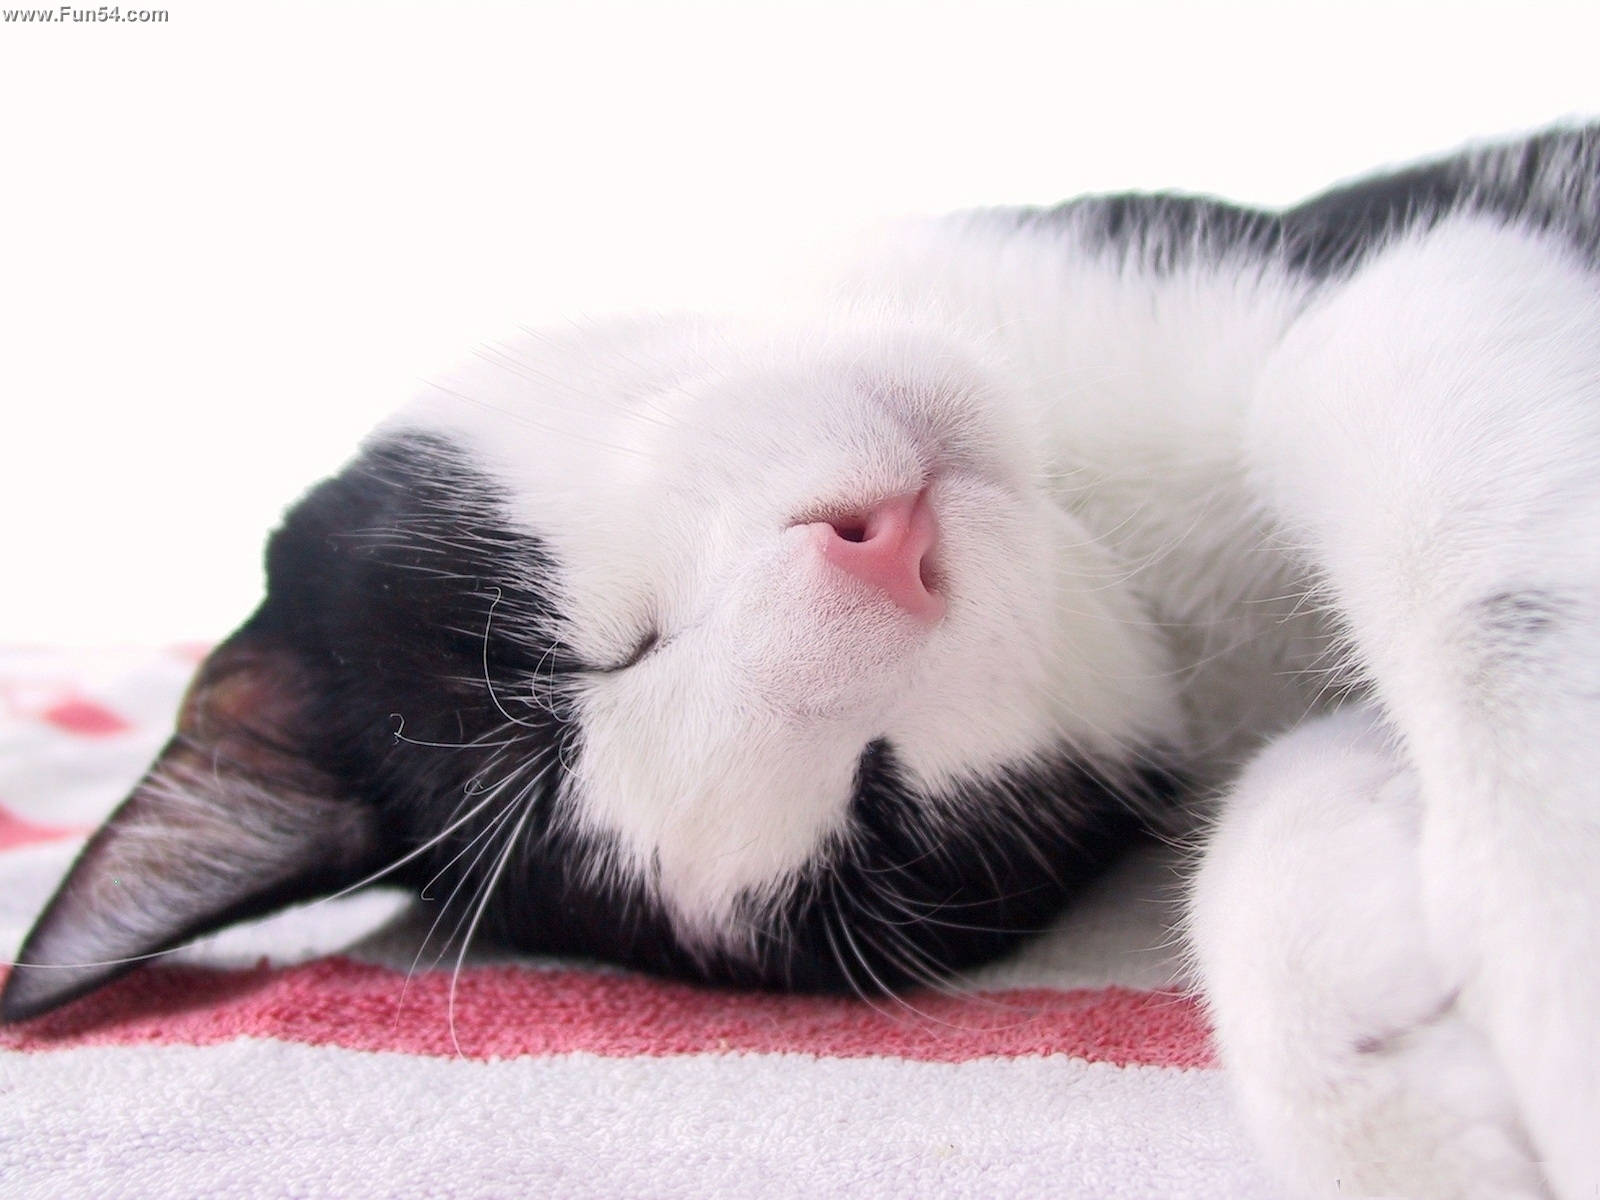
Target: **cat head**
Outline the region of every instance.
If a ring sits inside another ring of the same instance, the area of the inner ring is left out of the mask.
[[[628,322],[490,348],[374,434],[353,463],[301,499],[269,542],[265,602],[199,669],[169,746],[86,848],[26,942],[3,997],[6,1017],[30,1016],[100,984],[139,957],[216,926],[382,875],[408,886],[443,877],[462,937],[487,931],[522,947],[597,956],[674,974],[767,986],[875,989],[939,976],[1038,928],[1133,832],[1161,794],[1179,723],[1160,647],[1116,567],[1064,507],[1043,411],[994,347],[926,321],[869,310],[786,328],[693,321]]]

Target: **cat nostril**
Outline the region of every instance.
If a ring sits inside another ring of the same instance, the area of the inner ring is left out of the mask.
[[[833,567],[883,593],[902,610],[926,622],[936,621],[944,614],[945,602],[938,588],[938,575],[931,561],[939,538],[934,511],[925,490],[881,500],[864,511],[811,524],[822,558]]]

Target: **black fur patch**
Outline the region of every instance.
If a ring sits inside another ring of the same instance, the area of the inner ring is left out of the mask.
[[[1337,187],[1283,212],[1252,209],[1209,197],[1170,193],[1109,195],[1082,198],[1049,208],[1016,210],[1018,222],[1072,227],[1089,247],[1126,256],[1142,269],[1161,274],[1194,263],[1269,263],[1318,281],[1343,278],[1400,233],[1427,228],[1453,212],[1483,213],[1510,224],[1554,232],[1576,246],[1593,262],[1600,258],[1600,126],[1555,131],[1365,178]]]

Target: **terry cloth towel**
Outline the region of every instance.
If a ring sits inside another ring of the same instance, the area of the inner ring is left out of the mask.
[[[474,952],[459,972],[415,953],[432,914],[406,895],[375,891],[301,908],[213,936],[51,1015],[0,1030],[0,1192],[8,1197],[707,1196],[1029,1196],[1267,1200],[1273,1193],[1236,1123],[1197,1003],[1174,985],[1172,863],[1147,855],[1114,874],[1051,933],[1008,961],[976,973],[956,990],[873,1000],[724,993],[585,964]],[[166,735],[198,648],[0,652],[0,947],[11,956],[88,831],[133,783]]]

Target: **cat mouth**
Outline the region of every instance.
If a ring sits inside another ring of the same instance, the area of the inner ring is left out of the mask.
[[[919,623],[932,626],[943,619],[947,606],[937,562],[940,539],[939,523],[926,486],[915,491],[898,494],[870,504],[795,523],[807,529],[813,551],[827,566],[889,602]]]

